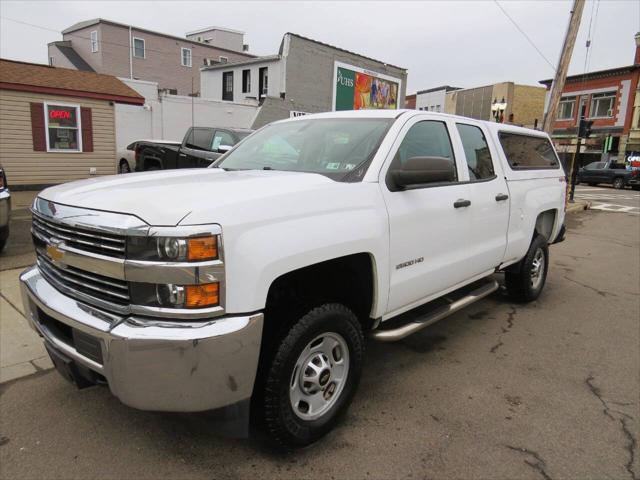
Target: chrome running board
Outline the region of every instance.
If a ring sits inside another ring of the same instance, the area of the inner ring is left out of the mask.
[[[492,281],[472,291],[463,297],[448,304],[438,308],[415,320],[394,329],[381,329],[375,330],[371,333],[371,337],[379,341],[386,342],[393,342],[398,341],[444,318],[478,301],[494,292],[500,287],[497,281]]]

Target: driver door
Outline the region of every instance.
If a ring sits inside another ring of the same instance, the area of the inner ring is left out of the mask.
[[[456,127],[449,120],[432,120],[427,116],[418,116],[408,121],[399,134],[379,178],[381,188],[388,212],[390,228],[390,288],[385,319],[427,302],[438,293],[450,288],[472,276],[467,246],[472,218],[466,201],[471,201],[469,185],[459,179],[465,179],[464,159],[456,160],[449,133]],[[403,190],[394,189],[389,172],[411,157],[448,157],[456,166],[456,179],[452,182],[417,185]]]

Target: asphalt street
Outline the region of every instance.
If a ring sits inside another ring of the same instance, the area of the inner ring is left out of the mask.
[[[212,427],[206,414],[167,414],[136,411],[123,405],[103,387],[78,391],[50,369],[0,385],[0,477],[4,479],[93,478],[305,478],[332,479],[355,478],[553,479],[640,479],[640,324],[640,215],[595,209],[569,214],[567,241],[551,247],[551,268],[545,291],[538,301],[526,305],[512,304],[499,292],[397,344],[368,343],[362,382],[354,403],[339,428],[311,448],[285,455],[274,453],[259,435],[247,440],[221,438]],[[598,189],[601,195],[619,194],[612,189]],[[580,188],[580,195],[592,193]]]
[[[617,190],[612,187],[602,186],[583,186],[581,185],[576,187],[575,196],[575,200],[591,202],[591,208],[597,210],[615,213],[628,213],[640,215],[640,191],[628,189]]]

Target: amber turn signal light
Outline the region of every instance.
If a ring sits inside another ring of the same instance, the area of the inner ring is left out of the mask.
[[[216,236],[209,236],[205,237],[197,237],[188,239],[187,259],[190,261],[203,260],[212,260],[218,258],[218,245]]]
[[[219,304],[219,282],[214,283],[185,286],[185,308],[195,308],[212,307]]]

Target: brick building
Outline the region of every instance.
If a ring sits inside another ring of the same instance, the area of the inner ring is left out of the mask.
[[[567,154],[575,152],[576,140],[580,118],[593,121],[592,134],[584,143],[582,148],[581,165],[596,160],[614,158],[622,162],[627,154],[640,148],[640,137],[634,133],[638,130],[637,117],[633,128],[634,107],[640,74],[640,34],[637,34],[634,63],[627,66],[591,72],[567,77],[561,97],[556,119],[553,125],[553,138],[559,152]],[[547,79],[540,82],[550,91],[552,80]]]
[[[293,33],[286,33],[283,37],[278,54],[204,67],[201,74],[202,86],[202,96],[209,99],[260,105],[252,128],[258,128],[270,122],[292,116],[329,111],[376,108],[393,109],[404,107],[405,101],[407,70],[397,66]]]
[[[157,82],[160,88],[172,94],[183,95],[200,94],[200,66],[229,62],[234,62],[255,57],[246,52],[248,46],[244,44],[244,32],[218,27],[211,27],[187,33],[185,37],[179,37],[98,18],[77,23],[63,31],[63,40],[48,44],[49,65],[53,66],[100,73],[122,77]]]
[[[541,87],[516,84],[512,82],[503,82],[495,84],[472,88],[447,90],[444,106],[444,112],[482,120],[510,123],[527,127],[535,128],[542,121],[545,101],[545,89]]]

